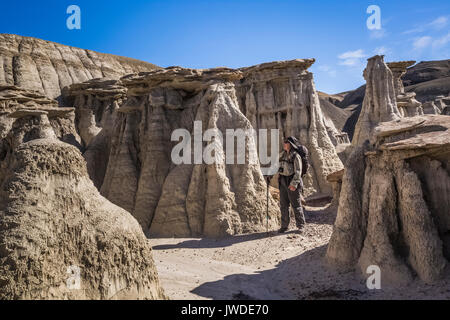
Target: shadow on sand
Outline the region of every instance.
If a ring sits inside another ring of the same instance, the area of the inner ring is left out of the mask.
[[[200,238],[197,240],[187,240],[177,244],[165,245],[157,245],[152,248],[155,250],[186,249],[217,248],[227,247],[239,243],[267,238],[280,236],[288,234],[298,234],[298,230],[294,228],[284,234],[280,234],[276,231],[263,232],[250,234],[236,235],[218,239],[210,238]],[[314,211],[309,211],[305,210],[305,218],[307,223],[322,224],[333,224],[335,219],[335,214],[331,215],[327,212],[328,208]],[[291,221],[295,220],[291,212]]]
[[[257,240],[265,238],[274,237],[280,236],[288,234],[296,234],[299,232],[296,230],[292,230],[280,235],[277,231],[264,232],[231,236],[224,238],[217,239],[211,238],[200,238],[197,240],[189,240],[181,242],[177,244],[169,245],[159,245],[153,246],[153,250],[163,250],[188,248],[189,249],[215,248],[219,248],[231,246],[238,243]]]
[[[221,280],[205,283],[192,290],[191,292],[202,297],[211,299],[240,300],[261,300],[266,299],[270,300],[293,299],[311,300],[324,299],[360,299],[368,293],[367,288],[355,279],[355,273],[341,274],[326,265],[324,258],[326,250],[326,244],[305,252],[298,256],[284,260],[277,264],[275,268],[252,274],[235,274],[226,276]]]

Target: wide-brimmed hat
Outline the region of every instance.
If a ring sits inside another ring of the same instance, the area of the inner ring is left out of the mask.
[[[298,139],[292,136],[290,136],[284,139],[284,143],[290,143],[293,148],[298,149],[299,141]]]

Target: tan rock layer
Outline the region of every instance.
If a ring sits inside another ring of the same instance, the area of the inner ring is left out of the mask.
[[[7,96],[11,98],[11,109],[3,109],[0,117],[0,299],[165,299],[152,258],[151,247],[136,220],[126,211],[114,205],[100,195],[89,178],[85,162],[77,148],[58,140],[60,132],[64,132],[64,111],[47,105],[55,105],[56,101],[40,106],[41,97],[19,104],[23,96],[32,96],[22,91],[15,96],[8,92]],[[72,289],[70,279],[77,275],[70,272],[74,268],[80,271],[80,287]]]
[[[0,34],[0,84],[16,85],[25,89],[37,91],[53,99],[60,97],[63,88],[72,84],[84,82],[91,79],[107,77],[118,78],[124,75],[144,71],[149,71],[160,67],[133,59],[110,55],[63,45],[38,39],[8,34]]]
[[[444,274],[448,258],[450,225],[447,217],[450,210],[449,192],[450,188],[450,118],[443,116],[424,116],[382,123],[374,130],[374,144],[356,148],[351,157],[358,163],[349,162],[344,175],[338,213],[333,234],[328,247],[327,256],[330,261],[342,267],[350,267],[358,263],[363,273],[369,265],[376,265],[381,268],[383,280],[389,285],[408,282],[416,275],[425,282],[432,282],[439,280]]]
[[[282,133],[300,136],[311,152],[311,170],[306,180],[306,194],[319,192],[331,194],[331,186],[326,180],[326,175],[342,167],[331,138],[340,133],[323,118],[311,74],[305,70],[315,60],[294,60],[285,62],[276,62],[248,68],[237,69],[221,68],[199,70],[176,67],[125,76],[116,82],[98,80],[72,86],[66,93],[68,98],[73,100],[77,110],[80,135],[84,136],[85,127],[94,128],[92,140],[83,139],[87,146],[85,156],[91,177],[107,198],[131,212],[151,235],[178,236],[206,235],[215,236],[245,232],[262,231],[266,229],[266,188],[259,166],[251,165],[173,165],[170,156],[174,143],[169,140],[174,129],[185,128],[192,133],[194,120],[201,121],[203,129],[219,129],[222,133],[227,129],[281,129]],[[277,206],[269,196],[269,227],[274,228],[278,223]],[[289,122],[281,124],[268,121],[275,116],[290,116]],[[88,115],[88,125],[81,127],[83,113]],[[102,122],[105,115],[113,120],[106,126]],[[251,151],[246,147],[246,157],[250,157]],[[95,128],[102,128],[95,136]],[[263,120],[254,122],[258,117]]]

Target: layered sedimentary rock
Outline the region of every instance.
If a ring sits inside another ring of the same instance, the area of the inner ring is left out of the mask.
[[[14,85],[26,89],[36,91],[50,98],[59,98],[63,88],[74,83],[80,83],[92,79],[105,77],[118,78],[127,74],[152,70],[159,67],[152,64],[128,58],[100,53],[89,50],[80,49],[38,39],[8,34],[0,34],[0,85]]]
[[[366,81],[366,91],[361,112],[359,116],[352,142],[353,146],[363,145],[364,141],[368,140],[373,129],[380,122],[396,120],[402,117],[397,107],[396,92],[394,84],[394,78],[392,73],[384,61],[383,56],[375,56],[367,60],[369,61],[363,75]]]
[[[36,114],[46,126],[50,126],[52,128],[51,132],[60,140],[81,148],[81,140],[77,132],[75,125],[75,114],[73,108],[58,108],[58,103],[54,100],[48,98],[36,92],[22,89],[15,86],[4,85],[0,85],[0,129],[2,133],[1,137],[9,131],[16,118],[21,117],[23,113],[28,114]]]
[[[102,185],[108,163],[111,146],[111,140],[117,113],[116,111],[123,102],[126,97],[126,89],[118,80],[104,79],[96,79],[79,84],[74,84],[68,89],[63,90],[64,98],[76,107],[76,119],[75,123],[82,140],[84,151],[83,155],[86,160],[89,174],[96,187],[100,189]]]
[[[89,178],[84,160],[77,148],[61,140],[73,130],[73,125],[67,126],[66,120],[74,117],[73,108],[57,108],[57,103],[38,94],[13,87],[0,88],[0,286],[0,299],[164,299],[152,257],[151,247],[136,220],[127,212],[102,197]]]
[[[348,137],[337,130],[332,121],[324,116],[321,110],[318,93],[315,88],[312,74],[306,70],[315,62],[314,58],[288,61],[267,63],[251,67],[240,69],[243,73],[243,78],[238,85],[238,96],[241,110],[250,121],[253,127],[257,129],[280,129],[280,143],[285,137],[296,136],[310,151],[311,168],[304,178],[305,188],[305,196],[316,194],[332,195],[332,189],[326,178],[328,174],[343,168],[342,164],[336,152],[335,146],[344,143],[348,143]]]
[[[256,144],[252,136],[247,137],[244,152],[245,164],[227,164],[218,162],[207,164],[202,159],[203,151],[215,145],[220,153],[226,154],[227,142],[224,135],[227,129],[251,130],[252,126],[240,110],[236,97],[234,82],[242,77],[241,71],[224,68],[197,70],[174,67],[163,70],[127,76],[119,81],[128,92],[125,100],[114,109],[115,119],[111,129],[104,128],[88,146],[86,152],[90,152],[98,158],[107,156],[100,150],[92,150],[91,146],[100,136],[109,138],[109,157],[104,177],[100,177],[101,193],[113,202],[131,212],[150,236],[219,236],[249,232],[265,231],[267,226],[272,229],[278,226],[278,206],[272,198],[266,199],[266,185],[258,163],[249,163],[248,158],[257,157]],[[200,139],[200,153],[195,149],[193,140],[189,150],[190,162],[177,164],[173,161],[172,150],[180,141],[171,141],[171,136],[175,129],[186,129],[192,139]],[[223,142],[216,138],[209,141],[203,141],[201,133],[195,137],[194,126],[195,121],[203,131],[213,129],[224,134]],[[85,94],[74,85],[72,94],[77,97],[75,107],[80,102],[87,103],[79,97]],[[269,201],[269,220],[266,216],[267,201]],[[195,160],[200,154],[200,161]]]
[[[387,64],[393,74],[394,78],[394,85],[397,102],[397,105],[401,115],[406,117],[410,117],[424,114],[421,103],[415,99],[416,94],[413,92],[405,93],[405,89],[403,83],[402,78],[406,73],[407,68],[415,64],[415,61],[402,61],[398,62],[392,62]]]
[[[314,60],[295,60],[284,62],[275,62],[237,70],[225,68],[198,70],[173,67],[157,71],[126,76],[117,81],[97,80],[71,86],[65,93],[67,99],[73,101],[77,111],[77,124],[86,123],[79,129],[87,148],[85,154],[90,175],[105,197],[132,213],[151,236],[192,236],[203,235],[214,236],[266,230],[266,188],[259,164],[239,164],[217,165],[200,163],[174,165],[170,153],[177,143],[171,141],[171,132],[181,128],[193,133],[195,120],[200,122],[203,130],[216,129],[225,136],[226,130],[281,129],[280,139],[288,135],[298,135],[311,152],[311,168],[305,180],[307,194],[325,193],[331,195],[332,189],[326,178],[327,174],[343,168],[332,142],[345,138],[323,117],[311,75],[306,69]],[[278,207],[270,196],[269,201],[269,227],[273,228],[278,225]],[[248,147],[259,142],[247,136],[248,144],[244,152],[245,159],[257,157],[256,151]],[[226,144],[225,140],[219,147],[225,154]],[[204,142],[203,147],[211,146],[213,142]],[[102,122],[107,119],[108,125]]]
[[[347,162],[343,178],[338,211],[333,233],[328,246],[327,257],[330,262],[343,268],[352,268],[357,264],[365,274],[367,266],[374,265],[380,267],[384,285],[406,283],[416,276],[427,282],[437,281],[443,276],[449,254],[450,244],[449,240],[450,228],[448,217],[450,210],[450,119],[444,116],[418,116],[410,118],[400,118],[398,110],[392,99],[393,85],[388,69],[380,56],[369,59],[365,75],[368,83],[363,107],[357,128],[366,128],[366,133],[359,132],[352,146],[352,151]]]
[[[344,172],[344,169],[337,171],[327,176],[327,181],[332,185],[333,191],[333,198],[330,206],[334,207],[338,207],[339,203],[340,194],[342,185],[342,180]]]

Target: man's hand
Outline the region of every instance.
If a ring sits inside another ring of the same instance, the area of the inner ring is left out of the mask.
[[[290,185],[289,188],[289,190],[294,191],[296,191],[296,188]]]

